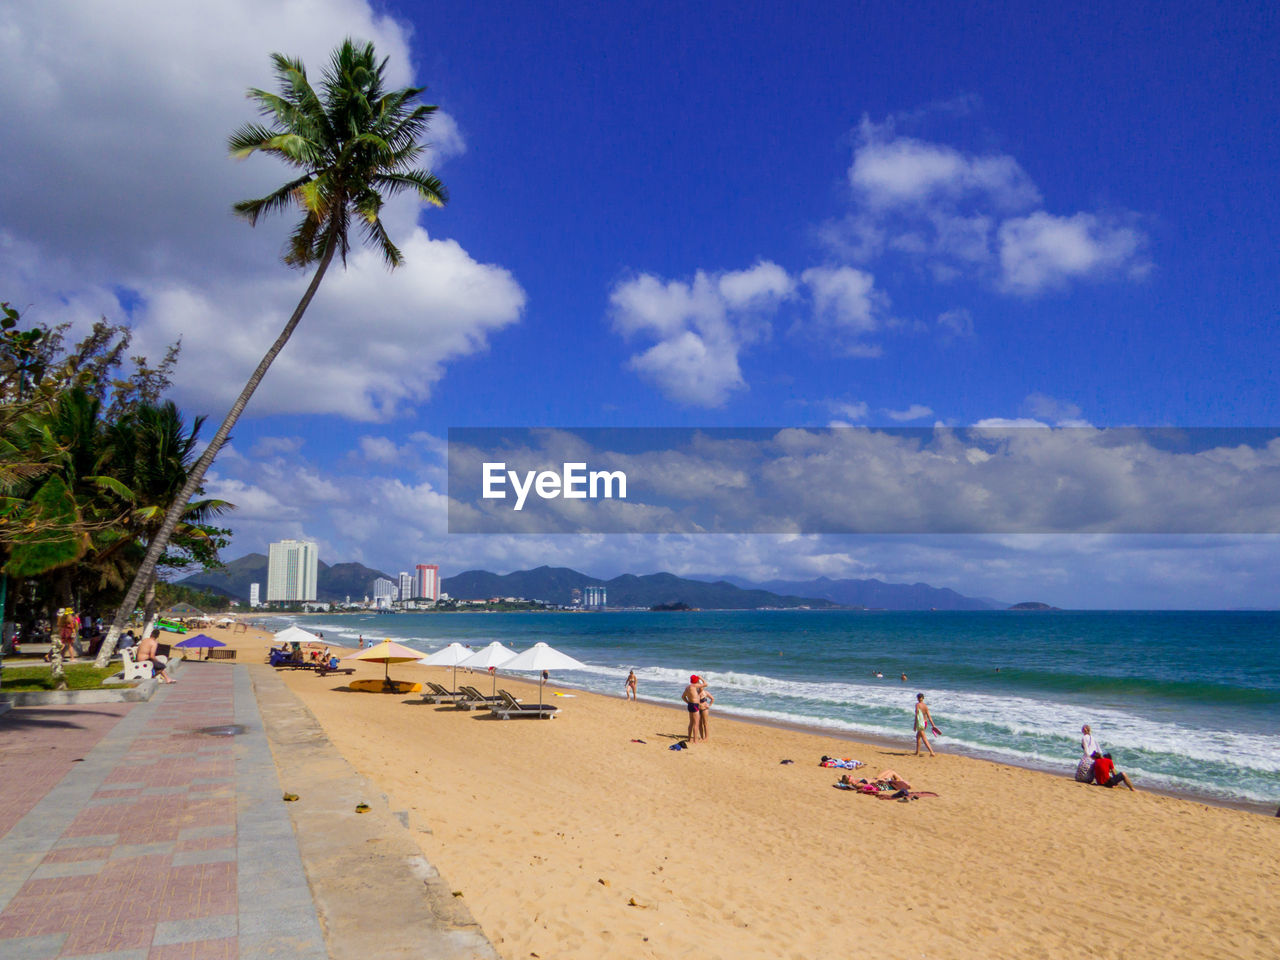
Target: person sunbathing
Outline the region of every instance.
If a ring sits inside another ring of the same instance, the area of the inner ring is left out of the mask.
[[[912,786],[893,770],[889,769],[883,771],[875,778],[871,780],[863,779],[856,780],[849,774],[842,775],[838,783],[855,788],[867,785],[898,791],[910,791]]]

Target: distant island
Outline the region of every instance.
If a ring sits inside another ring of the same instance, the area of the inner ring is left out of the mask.
[[[1012,605],[1008,609],[1012,611],[1055,611],[1061,609],[1042,602],[1023,602]]]

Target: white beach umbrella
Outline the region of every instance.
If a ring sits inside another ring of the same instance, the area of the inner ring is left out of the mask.
[[[289,644],[296,643],[317,643],[321,642],[318,636],[294,625],[287,628],[273,635],[273,641]]]
[[[437,666],[450,666],[454,667],[453,680],[453,690],[457,691],[456,676],[456,671],[459,664],[473,655],[475,651],[455,641],[443,648],[428,656],[417,661],[420,665]]]
[[[554,669],[585,669],[586,665],[568,655],[554,649],[544,642],[538,642],[532,647],[522,652],[503,664],[503,670],[528,671],[544,671]],[[544,680],[540,677],[539,705],[542,706]]]
[[[517,655],[516,651],[495,640],[459,663],[460,666],[478,669],[484,669],[492,671],[496,668],[505,664]],[[493,689],[496,696],[496,673],[493,673]]]

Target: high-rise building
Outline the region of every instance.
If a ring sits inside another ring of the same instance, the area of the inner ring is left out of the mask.
[[[249,600],[249,604],[251,608],[257,608],[260,604],[260,583],[250,583]]]
[[[399,594],[398,599],[404,601],[413,599],[413,595],[414,579],[412,575],[406,572],[399,573]]]
[[[440,595],[440,582],[438,565],[432,564],[417,564],[415,569],[416,575],[414,589],[415,599],[426,599],[438,602]]]
[[[391,602],[396,599],[398,592],[397,584],[389,579],[379,577],[375,580],[373,586],[373,597],[375,604],[380,607],[389,606]]]
[[[271,543],[269,547],[268,564],[267,602],[303,602],[316,600],[316,589],[318,565],[318,548],[316,543],[296,540],[285,540]]]
[[[591,585],[584,588],[583,595],[583,606],[588,609],[603,609],[607,604],[607,592],[604,586]]]

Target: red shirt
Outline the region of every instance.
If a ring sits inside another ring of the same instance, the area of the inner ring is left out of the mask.
[[[1113,761],[1104,756],[1094,761],[1094,779],[1097,784],[1104,785],[1112,778],[1115,769]]]

